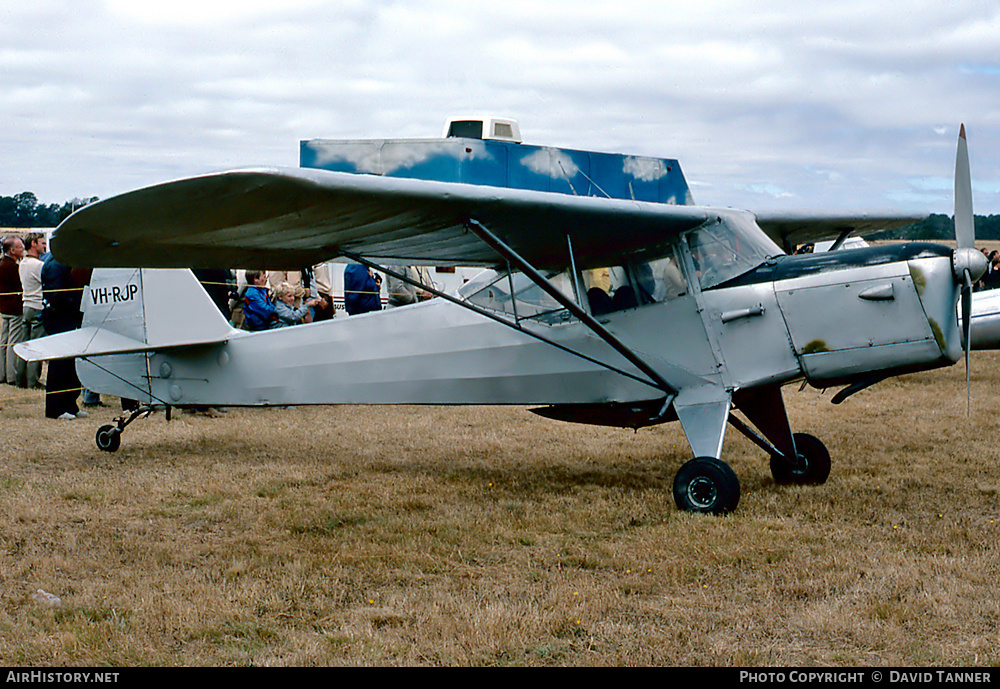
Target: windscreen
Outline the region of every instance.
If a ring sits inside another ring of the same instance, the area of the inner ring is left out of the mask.
[[[762,232],[750,215],[734,214],[720,217],[687,234],[686,238],[701,288],[708,289],[719,285],[754,269],[770,258],[783,253],[779,247]]]

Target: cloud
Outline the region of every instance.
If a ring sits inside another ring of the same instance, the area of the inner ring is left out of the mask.
[[[743,189],[751,193],[768,196],[776,199],[791,198],[795,195],[772,184],[765,184],[738,185],[738,188]]]
[[[572,179],[581,171],[569,155],[561,151],[551,148],[543,148],[522,158],[521,163],[534,173],[556,179]]]
[[[1000,67],[995,38],[1000,32],[1000,7],[971,0],[943,3],[920,0],[901,6],[846,0],[835,4],[755,3],[719,0],[669,6],[644,0],[485,4],[376,0],[195,3],[185,0],[165,5],[90,0],[70,5],[54,0],[37,0],[0,9],[0,141],[6,157],[0,172],[0,195],[32,190],[46,203],[90,195],[106,196],[167,179],[230,167],[297,164],[300,139],[437,137],[449,114],[473,111],[516,117],[527,143],[679,160],[701,203],[765,210],[906,206],[899,210],[947,212],[947,194],[900,198],[898,192],[913,177],[950,177],[959,122],[968,124],[977,212],[1000,212],[996,189],[1000,175]],[[817,169],[839,174],[837,179],[815,175]],[[768,185],[785,193],[760,193]]]
[[[624,158],[623,171],[639,180],[649,182],[655,181],[665,177],[668,173],[667,167],[663,160],[643,157],[628,156]]]

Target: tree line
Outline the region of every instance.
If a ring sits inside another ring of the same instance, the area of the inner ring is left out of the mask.
[[[952,216],[940,214],[933,214],[918,223],[892,230],[884,231],[871,235],[871,239],[945,240],[954,240],[954,225]],[[1000,215],[991,215],[987,216],[974,216],[975,234],[977,240],[1000,240]]]
[[[98,201],[97,196],[85,199],[76,198],[61,204],[41,204],[34,193],[25,191],[13,196],[0,196],[0,227],[19,228],[42,228],[55,227],[75,210],[85,205]]]

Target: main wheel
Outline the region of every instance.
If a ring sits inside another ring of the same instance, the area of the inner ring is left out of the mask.
[[[823,484],[828,478],[831,468],[831,461],[829,453],[823,443],[812,435],[801,433],[797,433],[793,435],[796,451],[796,456],[793,460],[783,456],[775,455],[771,457],[770,466],[773,478],[777,484],[813,485]]]
[[[713,457],[699,457],[686,462],[675,476],[673,487],[674,498],[678,508],[685,511],[713,514],[724,514],[736,509],[740,496],[740,488],[738,478],[727,464]]]
[[[99,449],[108,452],[114,452],[120,447],[121,437],[121,430],[116,426],[110,425],[106,425],[99,428],[96,434],[96,443]]]

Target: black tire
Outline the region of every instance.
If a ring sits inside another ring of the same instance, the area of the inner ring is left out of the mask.
[[[110,425],[106,425],[99,428],[96,434],[96,441],[97,447],[103,451],[110,452],[114,452],[120,447],[121,437],[121,432],[116,426]]]
[[[772,456],[770,462],[771,472],[776,484],[784,485],[820,485],[826,482],[829,476],[831,468],[831,461],[829,453],[824,444],[818,439],[811,435],[803,433],[797,433],[793,436],[796,449],[796,457],[793,461],[783,456]]]
[[[740,488],[738,478],[727,464],[713,457],[699,457],[686,462],[677,473],[674,480],[673,489],[675,502],[680,510],[708,514],[723,514],[731,512],[736,509],[740,496]]]

